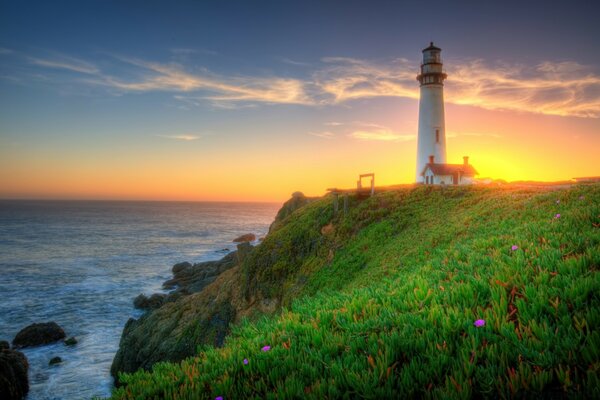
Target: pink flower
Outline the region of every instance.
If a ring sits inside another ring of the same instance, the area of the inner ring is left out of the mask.
[[[585,198],[582,194],[579,198],[579,200],[583,200]]]
[[[475,321],[474,324],[475,327],[481,327],[485,325],[485,320],[481,319],[479,319]]]
[[[561,217],[561,213],[560,215],[559,213],[554,216],[555,219],[559,219]]]
[[[249,362],[248,359],[244,359],[243,362],[244,365],[248,365]]]
[[[261,348],[263,349],[260,349],[264,352],[270,351],[271,347],[271,346],[268,345]]]
[[[517,245],[513,245],[511,248],[512,251],[516,251],[519,247]]]
[[[556,204],[560,204],[560,200],[556,200]]]

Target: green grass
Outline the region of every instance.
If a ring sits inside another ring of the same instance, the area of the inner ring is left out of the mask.
[[[158,363],[151,372],[142,371],[121,377],[124,385],[113,392],[114,399],[152,398],[183,399],[212,398],[375,398],[564,397],[600,398],[600,185],[580,185],[567,190],[547,191],[512,188],[448,188],[444,191],[424,187],[380,194],[364,201],[350,198],[350,214],[333,216],[331,199],[321,199],[289,215],[278,230],[271,234],[244,265],[244,289],[249,297],[259,293],[280,298],[286,307],[280,313],[235,325],[223,348],[202,347],[197,355],[178,364]],[[485,319],[485,326],[478,328],[472,324],[478,319]],[[272,346],[269,352],[260,351],[265,344]]]

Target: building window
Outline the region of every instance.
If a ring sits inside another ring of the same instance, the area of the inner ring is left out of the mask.
[[[436,129],[436,143],[439,143],[439,129]]]

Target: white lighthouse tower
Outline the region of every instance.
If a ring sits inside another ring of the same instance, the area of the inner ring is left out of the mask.
[[[432,41],[429,46],[422,51],[423,57],[420,73],[416,78],[420,83],[420,91],[419,114],[416,183],[424,183],[425,177],[421,175],[427,163],[446,164],[446,144],[443,87],[443,82],[447,76],[443,71],[443,66],[441,58],[441,49],[434,46]]]

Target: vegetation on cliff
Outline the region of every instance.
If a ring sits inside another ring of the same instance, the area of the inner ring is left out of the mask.
[[[152,370],[121,375],[122,386],[114,391],[113,398],[277,398],[391,398],[400,396],[446,398],[580,395],[581,397],[600,398],[600,184],[575,186],[566,189],[509,187],[411,188],[379,194],[366,200],[350,199],[349,215],[333,215],[331,198],[318,199],[287,215],[242,264],[226,273],[238,273],[244,301],[250,304],[272,298],[285,307],[277,314],[235,323],[222,348],[201,345],[196,356],[177,363],[157,363]]]

